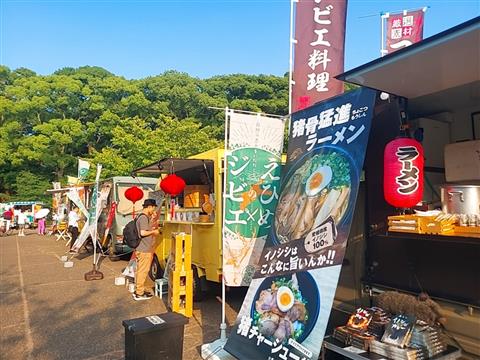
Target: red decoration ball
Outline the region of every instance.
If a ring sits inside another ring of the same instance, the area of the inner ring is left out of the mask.
[[[160,188],[166,193],[172,196],[174,196],[178,195],[183,192],[184,189],[186,185],[185,181],[180,177],[174,174],[170,174],[162,180],[160,184]]]
[[[125,196],[126,198],[134,203],[142,199],[144,195],[143,190],[136,186],[132,186],[125,191]]]

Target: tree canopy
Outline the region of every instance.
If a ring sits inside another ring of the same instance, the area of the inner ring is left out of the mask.
[[[225,107],[283,115],[288,113],[288,74],[282,77],[267,75],[248,75],[238,74],[217,76],[206,79],[199,79],[177,71],[168,71],[156,76],[136,80],[127,80],[99,67],[86,66],[78,68],[65,67],[47,76],[38,75],[29,69],[23,68],[12,70],[0,65],[0,201],[41,197],[52,181],[64,181],[67,175],[76,175],[77,159],[81,158],[104,165],[103,176],[128,175],[133,169],[165,157],[186,157],[221,145],[224,131],[224,112],[210,107]]]

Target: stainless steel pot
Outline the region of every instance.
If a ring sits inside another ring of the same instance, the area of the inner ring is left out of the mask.
[[[441,186],[441,194],[442,208],[443,212],[453,214],[475,214],[480,215],[480,185],[447,184]]]

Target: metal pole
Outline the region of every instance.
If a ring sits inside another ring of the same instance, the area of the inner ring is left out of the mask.
[[[226,191],[227,165],[228,143],[228,139],[229,119],[230,111],[227,106],[225,109],[225,127],[224,148],[223,173],[222,210],[222,262],[223,262],[224,250],[224,243],[223,239],[225,231],[225,214],[224,214],[226,202],[225,191]],[[226,342],[226,327],[225,305],[226,301],[225,286],[225,278],[223,272],[223,264],[222,265],[222,321],[220,325],[220,340],[222,344]]]
[[[291,0],[290,3],[290,39],[289,43],[290,47],[289,68],[289,115],[292,111],[292,92],[294,83],[293,78],[293,48],[296,41],[293,37],[294,37],[294,28],[293,30],[294,22],[294,2],[296,2],[299,0]]]
[[[386,13],[381,13],[381,57],[383,57],[387,52],[387,51],[384,47],[384,31],[385,31],[384,27],[385,27],[384,23],[385,19],[389,17],[389,13],[388,12]]]

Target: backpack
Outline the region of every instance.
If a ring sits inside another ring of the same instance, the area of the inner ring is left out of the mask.
[[[132,220],[124,227],[123,232],[123,237],[124,243],[126,243],[130,248],[134,249],[138,247],[141,241],[142,237],[138,230],[137,223],[138,218],[142,215],[143,215],[147,216],[145,214],[141,214]]]

